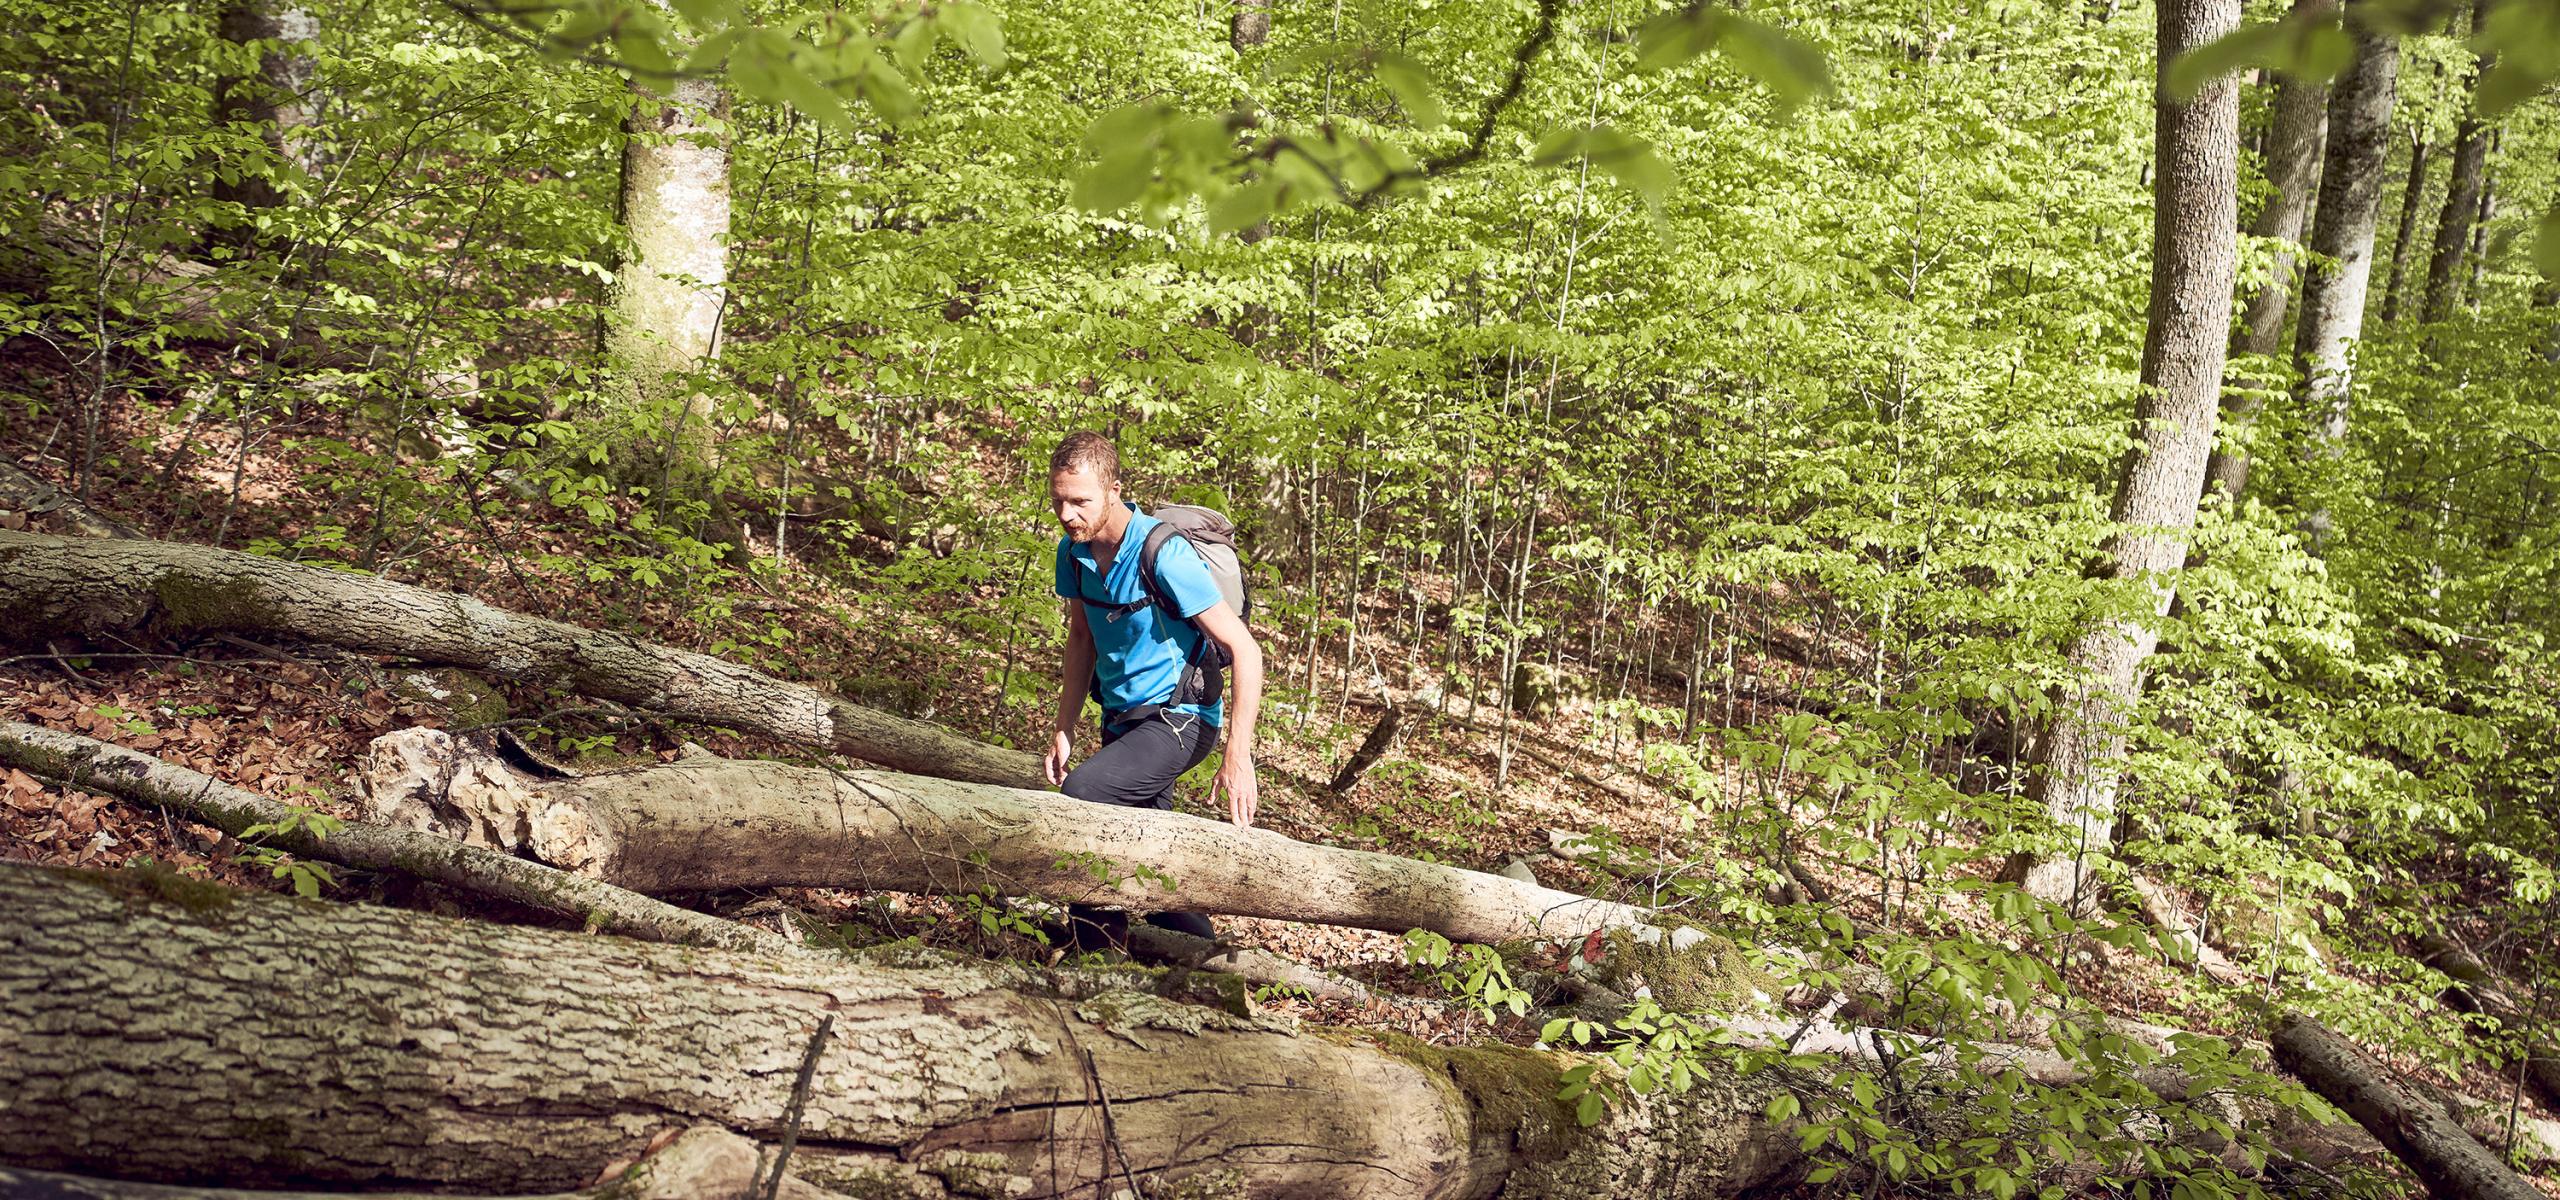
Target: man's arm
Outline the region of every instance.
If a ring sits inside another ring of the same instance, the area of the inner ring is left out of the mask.
[[[1213,604],[1194,616],[1203,633],[1225,648],[1231,660],[1231,690],[1226,720],[1224,757],[1207,799],[1213,806],[1221,790],[1227,797],[1231,820],[1238,825],[1252,826],[1258,806],[1258,784],[1252,760],[1255,726],[1263,684],[1264,662],[1258,643],[1240,617],[1223,604]]]
[[[1068,599],[1065,604],[1068,633],[1059,699],[1055,714],[1049,749],[1043,760],[1044,774],[1052,785],[1062,783],[1066,773],[1074,732],[1080,723],[1090,686],[1097,653],[1083,603]]]

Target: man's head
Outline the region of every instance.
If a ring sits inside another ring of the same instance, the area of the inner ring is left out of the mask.
[[[1099,434],[1086,431],[1071,434],[1060,443],[1051,458],[1051,487],[1053,509],[1067,535],[1075,542],[1088,543],[1122,525],[1123,504],[1118,455],[1111,442]]]

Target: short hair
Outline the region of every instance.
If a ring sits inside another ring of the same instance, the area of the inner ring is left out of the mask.
[[[1104,485],[1116,484],[1120,479],[1120,458],[1112,442],[1101,434],[1089,431],[1080,431],[1071,434],[1061,441],[1051,456],[1050,471],[1053,476],[1080,470],[1092,470]]]

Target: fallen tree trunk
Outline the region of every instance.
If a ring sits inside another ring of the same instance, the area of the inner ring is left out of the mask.
[[[466,596],[402,584],[375,576],[195,545],[149,540],[67,538],[0,531],[0,609],[11,637],[59,634],[277,632],[367,652],[398,654],[539,681],[597,697],[820,748],[905,771],[1008,786],[1040,787],[1042,779],[1033,756],[972,741],[937,726],[872,709],[714,657],[499,609]]]
[[[678,907],[609,884],[450,839],[409,830],[351,824],[322,839],[303,828],[261,835],[260,842],[289,853],[364,869],[394,871],[483,895],[575,916],[594,927],[657,941],[770,951],[788,947],[781,938],[744,925]],[[33,774],[167,808],[238,838],[255,826],[285,822],[296,810],[155,757],[84,737],[14,722],[0,722],[0,762]]]
[[[1312,922],[1398,932],[1424,927],[1454,940],[1489,944],[1530,937],[1564,941],[1616,926],[1653,931],[1647,910],[1445,865],[1295,841],[1275,832],[1174,813],[1086,803],[1058,795],[883,772],[830,770],[705,756],[658,767],[566,779],[531,778],[434,730],[412,729],[378,739],[366,769],[369,819],[513,852],[646,894],[729,887],[810,886],[948,893],[982,891],[1158,911],[1188,911]],[[1707,936],[1684,928],[1666,934],[1680,950]]]
[[[2515,1030],[2524,1038],[2522,1073],[2538,1096],[2555,1111],[2560,1113],[2560,1054],[2536,1050],[2534,1024],[2528,1017],[2525,1007],[2482,959],[2460,940],[2432,931],[2420,939],[2420,948],[2427,962],[2456,982],[2445,991],[2443,999],[2458,1009],[2488,1017],[2504,1029]]]
[[[2278,1063],[2344,1111],[2414,1172],[2437,1200],[2545,1200],[2540,1192],[2510,1171],[2499,1158],[2476,1141],[2441,1105],[2409,1096],[2355,1047],[2310,1018],[2291,1015],[2278,1024],[2271,1043]]]
[[[512,1198],[516,1200],[762,1200],[765,1193],[758,1178],[771,1172],[755,1143],[715,1126],[696,1126],[607,1181],[581,1191]],[[57,1200],[335,1200],[346,1193],[287,1192],[143,1183],[0,1167],[0,1195]],[[776,1191],[781,1200],[837,1200],[841,1199],[785,1172]],[[448,1195],[366,1192],[364,1200],[456,1200]]]
[[[1065,1003],[1005,989],[998,966],[944,962],[918,967],[741,954],[465,922],[378,908],[330,906],[185,882],[0,865],[0,1147],[0,1158],[21,1167],[168,1182],[500,1191],[575,1188],[666,1129],[713,1123],[763,1141],[784,1135],[795,1081],[823,1017],[834,1031],[816,1050],[790,1170],[814,1183],[859,1195],[1056,1197],[1168,1186],[1251,1197],[1721,1197],[1784,1179],[1800,1160],[1793,1133],[1766,1120],[1762,1086],[1716,1074],[1682,1096],[1624,1103],[1588,1132],[1553,1098],[1565,1057],[1507,1047],[1446,1049],[1353,1033],[1311,1035],[1130,992]]]
[[[46,521],[78,536],[142,538],[142,533],[130,525],[92,509],[79,499],[4,460],[0,460],[0,514],[13,511],[28,519]]]

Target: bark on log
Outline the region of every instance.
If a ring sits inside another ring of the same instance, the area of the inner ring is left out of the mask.
[[[714,1126],[696,1126],[608,1181],[580,1191],[513,1198],[517,1200],[760,1200],[764,1193],[757,1176],[767,1168],[755,1143]],[[0,1167],[0,1195],[36,1200],[339,1200],[348,1193],[258,1190],[155,1184]],[[786,1172],[776,1193],[783,1200],[842,1200]],[[456,1200],[449,1195],[370,1192],[364,1200]]]
[[[262,836],[261,843],[293,854],[363,869],[394,871],[482,895],[579,917],[592,927],[656,941],[777,952],[791,948],[783,939],[754,928],[678,907],[592,879],[431,834],[352,823],[323,839],[302,830]],[[239,838],[253,825],[280,823],[293,813],[287,806],[152,756],[80,736],[14,722],[0,722],[0,762],[34,774],[173,810]]]
[[[45,520],[70,533],[82,536],[139,538],[145,536],[134,527],[94,510],[75,497],[6,461],[0,461],[0,509],[13,510],[26,518]]]
[[[818,1057],[791,1168],[812,1182],[866,1195],[1060,1197],[1146,1182],[1256,1197],[1716,1197],[1773,1182],[1801,1160],[1792,1134],[1764,1119],[1761,1087],[1719,1076],[1674,1099],[1625,1104],[1589,1132],[1552,1098],[1565,1057],[1505,1047],[1448,1050],[1348,1033],[1311,1035],[1127,992],[1071,1004],[1009,991],[992,964],[830,964],[506,927],[188,885],[154,894],[123,877],[3,865],[0,888],[0,1152],[18,1166],[176,1182],[506,1190],[576,1187],[665,1128],[713,1123],[761,1140],[777,1137],[813,1026],[831,1014],[835,1032]]]
[[[1652,928],[1647,910],[1445,865],[1294,841],[1277,833],[1182,814],[1086,803],[1057,795],[871,771],[841,771],[705,757],[657,767],[571,779],[532,779],[496,761],[452,753],[440,731],[416,729],[380,738],[368,769],[370,819],[516,853],[646,894],[728,887],[811,886],[951,893],[979,890],[1158,911],[1188,911],[1314,922],[1398,932],[1424,927],[1459,941],[1490,944],[1525,937],[1570,939],[1611,927]]]
[[[1328,790],[1337,795],[1346,794],[1394,745],[1405,717],[1404,706],[1391,700],[1381,718],[1329,783]]]
[[[2355,1047],[2311,1019],[2295,1015],[2278,1024],[2272,1043],[2278,1063],[2346,1112],[2413,1171],[2437,1200],[2544,1200],[2540,1192],[2510,1171],[2497,1157],[2470,1136],[2441,1106],[2410,1097]]]
[[[563,686],[593,696],[820,748],[906,771],[1009,786],[1040,787],[1041,775],[1032,755],[977,743],[934,725],[881,712],[717,658],[496,608],[459,594],[405,585],[373,576],[194,545],[148,540],[74,539],[0,531],[0,607],[9,637],[149,631],[173,634],[213,632],[284,633],[367,652],[399,654]]]

